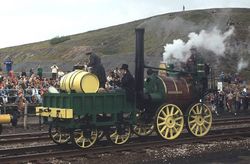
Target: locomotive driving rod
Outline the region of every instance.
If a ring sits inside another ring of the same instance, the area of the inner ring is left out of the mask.
[[[192,72],[181,71],[168,69],[155,67],[144,65],[144,68],[149,68],[158,70],[162,70],[170,72],[177,72],[185,74],[194,74],[196,73]]]

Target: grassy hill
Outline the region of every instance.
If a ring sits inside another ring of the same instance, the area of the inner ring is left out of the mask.
[[[103,64],[107,70],[111,69],[124,63],[128,63],[132,71],[134,70],[134,66],[135,36],[134,29],[138,27],[144,27],[146,31],[145,34],[145,59],[147,64],[157,66],[162,59],[162,54],[164,50],[163,46],[167,43],[172,43],[173,40],[179,38],[186,41],[190,32],[198,32],[203,29],[208,30],[216,26],[222,31],[226,31],[229,23],[235,26],[235,34],[230,40],[231,50],[226,55],[226,56],[219,59],[224,64],[214,65],[218,69],[227,72],[235,71],[237,66],[236,61],[243,55],[245,60],[249,61],[250,48],[248,44],[250,36],[250,9],[209,9],[207,10],[200,10],[171,13],[156,16],[119,25],[69,36],[70,39],[58,44],[52,45],[50,44],[50,40],[8,48],[0,49],[0,60],[3,61],[7,56],[11,57],[15,64],[14,67],[15,71],[20,71],[24,69],[27,71],[31,68],[36,68],[38,64],[41,64],[45,71],[50,71],[50,64],[55,63],[65,71],[72,69],[73,64],[74,64],[87,59],[83,53],[84,46],[92,46],[97,54],[101,56]],[[244,76],[248,74],[247,72],[243,72]],[[209,61],[213,66],[213,60]]]

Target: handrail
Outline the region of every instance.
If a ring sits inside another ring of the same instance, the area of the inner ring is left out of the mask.
[[[5,94],[5,96],[10,97],[16,97],[18,94],[19,89],[0,89],[0,97],[3,97]],[[29,96],[33,95],[32,94],[32,89],[23,89],[23,92],[24,96],[28,95]],[[37,92],[41,91],[41,89],[36,89],[39,91]],[[15,95],[10,95],[10,94],[14,94]],[[30,91],[31,93],[29,93]],[[3,93],[4,95],[2,95]]]

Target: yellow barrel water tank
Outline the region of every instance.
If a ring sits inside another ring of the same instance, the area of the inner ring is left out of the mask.
[[[68,77],[66,76],[67,74],[63,76],[62,76],[60,80],[60,88],[61,90],[65,90],[65,86],[64,83],[65,85],[64,81],[65,77]]]
[[[73,79],[75,74],[82,71],[83,70],[76,70],[74,71],[69,73],[63,76],[60,81],[60,89],[65,91],[69,92],[73,89],[71,89],[71,84],[72,80],[70,79]]]
[[[99,87],[99,81],[96,75],[93,74],[82,70],[76,70],[74,71],[69,73],[63,76],[60,81],[60,89],[66,91],[66,92],[70,92],[73,90],[78,93],[95,93],[98,91]]]
[[[11,115],[9,114],[0,114],[0,124],[9,123],[11,122]]]

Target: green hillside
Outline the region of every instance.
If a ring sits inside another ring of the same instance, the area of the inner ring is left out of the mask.
[[[146,63],[152,65],[157,65],[162,59],[162,54],[164,50],[163,46],[167,43],[172,43],[173,40],[179,38],[186,41],[187,37],[190,32],[198,32],[203,29],[208,30],[216,26],[223,31],[227,31],[229,23],[235,26],[235,34],[230,41],[232,48],[225,56],[218,60],[223,60],[223,65],[217,65],[219,70],[230,71],[235,71],[237,66],[236,60],[238,60],[243,55],[245,60],[249,61],[249,57],[250,47],[248,46],[250,33],[250,9],[210,9],[206,10],[198,10],[164,14],[141,20],[88,32],[69,36],[70,39],[60,43],[52,45],[50,44],[50,40],[8,48],[0,49],[0,60],[3,61],[6,57],[10,56],[15,64],[15,71],[19,71],[23,69],[27,71],[31,68],[36,68],[38,63],[42,65],[46,71],[50,71],[49,66],[53,63],[57,63],[64,71],[72,69],[72,65],[86,59],[83,54],[84,46],[92,46],[96,53],[101,56],[103,64],[107,70],[120,65],[125,62],[129,64],[131,69],[134,69],[135,34],[134,29],[138,27],[144,27],[146,31],[145,34],[145,54]],[[209,61],[213,66],[213,60]]]

